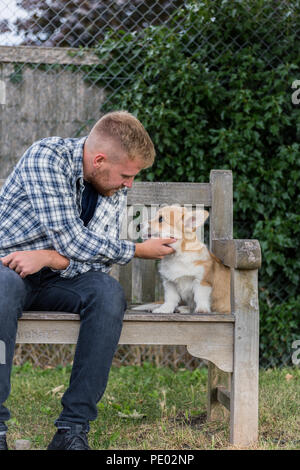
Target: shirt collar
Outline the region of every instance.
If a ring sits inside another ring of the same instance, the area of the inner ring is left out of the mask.
[[[109,201],[115,205],[118,204],[119,200],[121,196],[126,197],[127,195],[127,190],[129,190],[125,187],[120,189],[115,193],[111,196],[105,197],[104,198]]]
[[[87,138],[87,136],[86,136],[77,140],[75,144],[73,152],[74,170],[75,175],[76,179],[81,178],[83,179],[83,154],[84,144]]]

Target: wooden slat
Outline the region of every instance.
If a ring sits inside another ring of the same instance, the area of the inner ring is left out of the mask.
[[[230,393],[231,383],[231,375],[224,371],[219,368],[216,363],[209,362],[208,367],[208,402],[207,415],[208,421],[213,421],[228,418],[228,411],[220,404],[224,405],[224,403],[219,400],[220,394],[218,396],[218,389],[220,388],[226,390]]]
[[[192,205],[201,204],[210,208],[211,204],[211,188],[209,183],[187,183],[155,182],[134,182],[132,188],[132,189],[128,191],[128,205],[138,204],[142,205],[167,204],[169,205],[174,204],[194,204]]]
[[[213,253],[213,240],[220,239],[232,239],[233,235],[233,201],[232,178],[232,172],[227,170],[212,170],[210,174],[212,205],[210,211],[210,249]],[[208,384],[207,407],[207,412],[208,420],[213,420],[217,419],[221,416],[223,417],[226,412],[223,407],[219,406],[219,402],[216,395],[215,390],[218,386],[224,386],[228,389],[230,389],[231,376],[218,368],[216,363],[209,362],[208,367]]]
[[[156,314],[148,312],[138,311],[133,310],[127,309],[124,317],[124,321],[159,322],[165,321],[176,322],[180,321],[195,322],[208,322],[221,323],[226,322],[233,323],[235,318],[233,315],[213,313],[207,314],[181,314],[177,313],[167,314]],[[19,321],[33,320],[40,321],[38,320],[61,321],[79,321],[81,317],[77,314],[65,312],[47,312],[43,311],[39,312],[35,311],[31,312],[25,311]]]
[[[100,63],[100,60],[92,49],[80,50],[76,48],[65,48],[61,47],[57,48],[30,46],[0,46],[0,63],[19,63],[42,64],[59,64],[66,65],[64,64],[83,65],[95,65]]]
[[[123,288],[125,296],[127,303],[131,303],[132,301],[132,268],[134,259],[129,263],[125,265],[120,265],[119,268],[119,282]]]
[[[192,356],[198,357],[212,361],[217,364],[220,369],[231,373],[233,366],[233,324],[227,323],[184,321],[136,321],[124,321],[119,344],[185,345]],[[18,323],[17,343],[46,344],[75,344],[78,338],[80,323],[79,321],[60,320],[53,321],[44,318],[40,320],[35,319],[31,319],[27,317],[27,319],[20,319]]]
[[[229,322],[230,323],[234,322],[234,316],[232,315],[215,313],[205,314],[182,314],[178,313],[166,314],[158,314],[146,312],[137,312],[131,309],[127,310],[125,315],[124,320],[131,321],[151,321],[155,322],[166,321],[175,321],[200,322],[225,323]]]
[[[226,408],[230,411],[230,402],[231,396],[229,390],[228,391],[225,387],[219,386],[217,388],[217,400]]]
[[[232,177],[232,172],[228,170],[212,170],[210,174],[211,191],[212,199],[212,208],[210,212],[210,248],[212,251],[212,240],[225,239],[233,239],[233,200]]]
[[[133,295],[132,302],[138,302],[136,303],[147,302],[152,302],[155,298],[155,289],[157,272],[156,267],[155,260],[141,259],[134,259],[133,274]]]
[[[37,321],[41,320],[54,321],[78,321],[81,319],[80,318],[79,314],[64,312],[55,312],[49,311],[51,312],[41,311],[24,311],[19,321],[33,320]]]

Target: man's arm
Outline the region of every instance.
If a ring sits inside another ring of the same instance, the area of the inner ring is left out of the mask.
[[[56,250],[33,250],[31,251],[16,251],[0,259],[3,265],[14,270],[23,278],[24,278],[28,275],[36,273],[44,267],[48,267],[55,270],[66,270],[70,263],[69,259],[61,255]],[[158,238],[160,239],[149,239],[144,242],[135,244],[135,257],[150,259],[161,259],[165,256],[174,252],[173,248],[165,245],[173,243],[177,240],[173,238],[167,239]]]
[[[69,260],[65,257],[61,255],[57,252],[53,250],[34,250],[30,251],[17,251],[10,254],[0,259],[3,265],[12,269],[16,271],[23,279],[28,275],[33,274],[39,271],[44,267],[48,267],[57,270],[62,270],[66,269],[69,265]]]

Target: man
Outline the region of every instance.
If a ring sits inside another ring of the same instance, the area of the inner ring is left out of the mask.
[[[69,386],[62,399],[63,410],[55,423],[57,431],[47,449],[76,450],[89,449],[87,437],[89,422],[97,418],[97,404],[105,390],[112,361],[119,340],[126,303],[123,290],[118,282],[108,274],[113,263],[126,264],[134,257],[159,259],[175,251],[165,244],[172,243],[174,239],[152,239],[139,243],[120,239],[120,225],[126,206],[126,194],[137,174],[143,169],[152,165],[155,157],[154,146],[148,134],[140,122],[128,112],[120,111],[106,114],[97,122],[87,137],[77,139],[54,137],[43,139],[33,144],[24,154],[6,181],[0,196],[0,339],[5,345],[6,358],[0,366],[0,449],[7,449],[6,438],[7,427],[5,423],[11,415],[4,404],[9,394],[11,373],[18,319],[24,310],[40,310],[74,312],[80,315],[80,329]]]

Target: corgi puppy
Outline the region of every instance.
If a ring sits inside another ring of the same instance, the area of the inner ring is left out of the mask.
[[[187,305],[192,313],[208,313],[212,312],[225,313],[231,313],[230,296],[230,268],[224,266],[222,262],[207,249],[206,245],[198,240],[196,233],[197,227],[202,226],[210,214],[204,210],[188,211],[186,207],[174,206],[167,206],[158,210],[154,218],[147,223],[141,224],[142,238],[157,237],[167,238],[174,237],[177,241],[169,245],[176,251],[170,255],[165,256],[159,263],[159,272],[162,280],[164,292],[164,303],[151,310],[155,313],[172,313],[180,310],[179,305]]]

